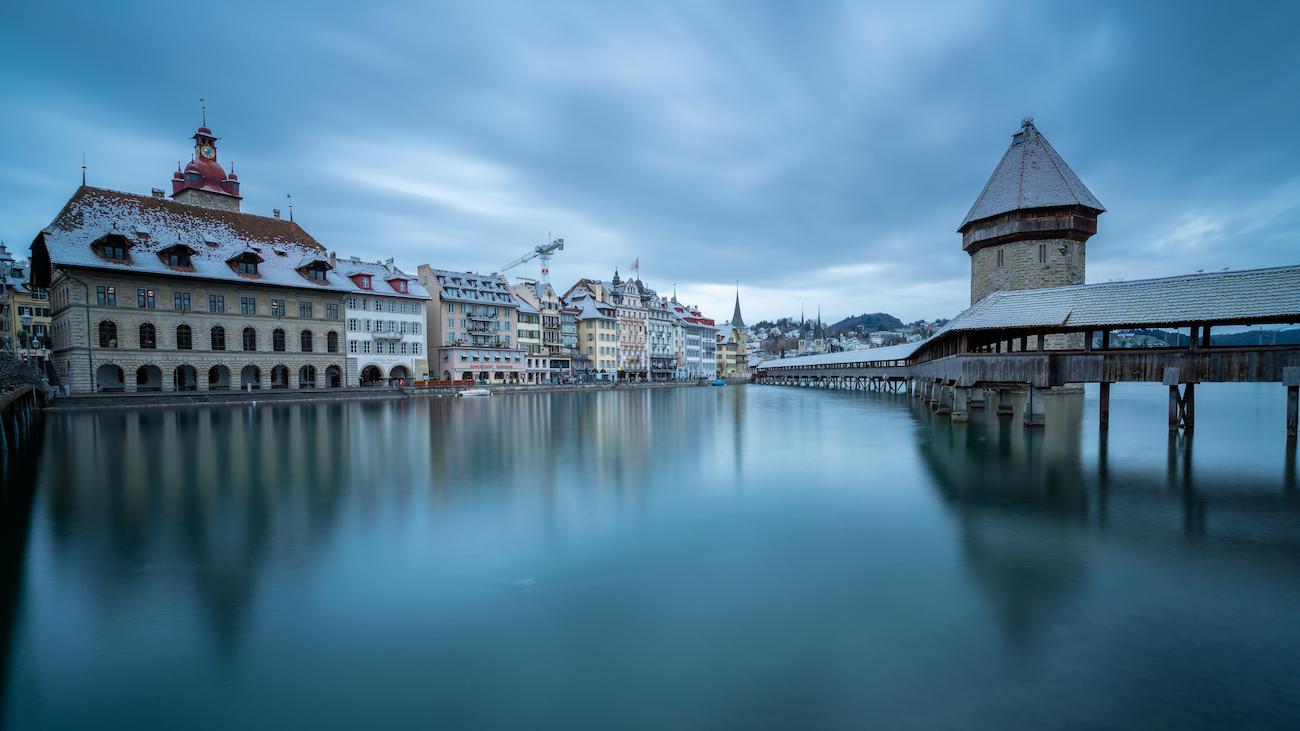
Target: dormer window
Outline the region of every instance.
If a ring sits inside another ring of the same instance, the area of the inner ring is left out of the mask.
[[[96,242],[94,246],[100,256],[108,260],[123,261],[128,261],[130,244],[126,237],[120,234],[107,234]]]
[[[159,255],[163,262],[170,267],[180,269],[192,270],[192,263],[191,256],[193,252],[189,247],[182,244],[176,244],[160,251]]]
[[[252,250],[245,250],[235,257],[227,261],[237,273],[247,276],[259,276],[258,265],[263,261],[262,257]]]
[[[372,276],[367,274],[358,274],[352,276],[352,278],[357,287],[367,290],[373,289]]]
[[[332,267],[328,260],[315,254],[310,254],[301,259],[297,265],[296,269],[302,276],[310,281],[318,283],[324,283],[328,281],[328,272]]]
[[[392,287],[396,292],[403,293],[408,293],[408,282],[404,279],[393,279],[388,281]]]

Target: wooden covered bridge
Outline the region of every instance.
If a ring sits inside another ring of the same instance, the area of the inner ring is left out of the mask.
[[[1100,425],[1108,426],[1110,383],[1123,382],[1161,383],[1169,388],[1169,429],[1195,429],[1195,385],[1208,382],[1274,382],[1286,387],[1288,438],[1296,439],[1300,375],[1300,344],[1275,344],[1261,334],[1256,344],[1214,343],[1214,332],[1250,326],[1300,323],[1300,270],[1299,266],[1196,274],[1175,277],[993,293],[971,306],[926,341],[868,350],[802,356],[765,361],[754,370],[757,383],[814,387],[903,391],[928,400],[935,410],[965,421],[970,408],[983,408],[987,396],[996,396],[999,410],[1009,411],[1008,394],[1014,390],[1027,391],[1025,426],[1042,426],[1049,392],[1078,391],[1081,384],[1100,383]],[[1119,331],[1171,329],[1179,332],[1173,343],[1119,344],[1111,334]]]

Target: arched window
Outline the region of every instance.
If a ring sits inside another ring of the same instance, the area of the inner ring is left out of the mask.
[[[152,349],[156,348],[156,332],[154,326],[149,323],[145,323],[139,326],[139,347],[142,349]]]
[[[176,345],[177,349],[186,350],[192,350],[192,331],[189,325],[179,325],[176,331]]]
[[[285,345],[285,332],[281,329],[278,328],[273,331],[273,351],[278,352],[284,352],[286,348]]]
[[[103,348],[117,348],[117,331],[116,324],[111,321],[102,321],[99,325],[99,346]]]
[[[309,330],[304,330],[301,334],[301,352],[312,352],[313,348],[313,333]]]
[[[257,347],[257,339],[255,329],[251,327],[245,327],[242,332],[242,349],[245,351],[256,351]]]
[[[334,331],[330,331],[327,335],[327,351],[330,353],[338,353],[338,334]]]
[[[216,351],[223,351],[226,349],[224,328],[220,326],[215,326],[211,328],[210,338],[211,336],[211,350]]]

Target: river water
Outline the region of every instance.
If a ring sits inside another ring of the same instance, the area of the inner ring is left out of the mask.
[[[758,386],[511,395],[475,400],[436,399],[54,413],[44,419],[34,474],[18,470],[6,480],[1,592],[4,719],[7,728],[231,728],[646,729],[1280,727],[1300,719],[1300,491],[1283,432],[1284,393],[1278,385],[1201,387],[1194,440],[1168,437],[1164,388],[1120,385],[1114,388],[1110,435],[1098,439],[1095,394],[1059,405],[1042,431],[986,410],[957,426],[904,396]]]

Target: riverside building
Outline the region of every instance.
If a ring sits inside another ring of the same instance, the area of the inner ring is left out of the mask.
[[[45,288],[32,285],[29,280],[29,267],[24,263],[17,262],[0,241],[0,351],[10,351],[20,357],[35,361],[39,369],[44,373],[49,356],[48,348],[52,323],[48,294]]]
[[[240,212],[240,184],[233,170],[227,174],[217,160],[217,137],[204,125],[194,133],[194,160],[173,175],[171,201],[156,187],[149,197],[82,185],[32,244],[32,284],[48,289],[52,311],[51,356],[57,381],[74,393],[101,391],[194,391],[234,389],[339,387],[348,382],[342,314],[349,283],[338,274],[322,246],[294,221]]]
[[[431,359],[429,366],[431,374],[437,373],[441,380],[472,380],[489,383],[523,383],[526,375],[525,351],[518,346],[515,330],[517,307],[513,292],[504,276],[442,270],[423,264],[417,268],[417,279],[432,298],[426,305],[426,349]]]
[[[398,269],[391,260],[368,262],[356,257],[339,259],[331,255],[331,261],[352,290],[346,298],[347,357],[354,379],[349,385],[378,385],[430,379],[426,350],[425,316],[426,304],[431,298],[417,278]]]

